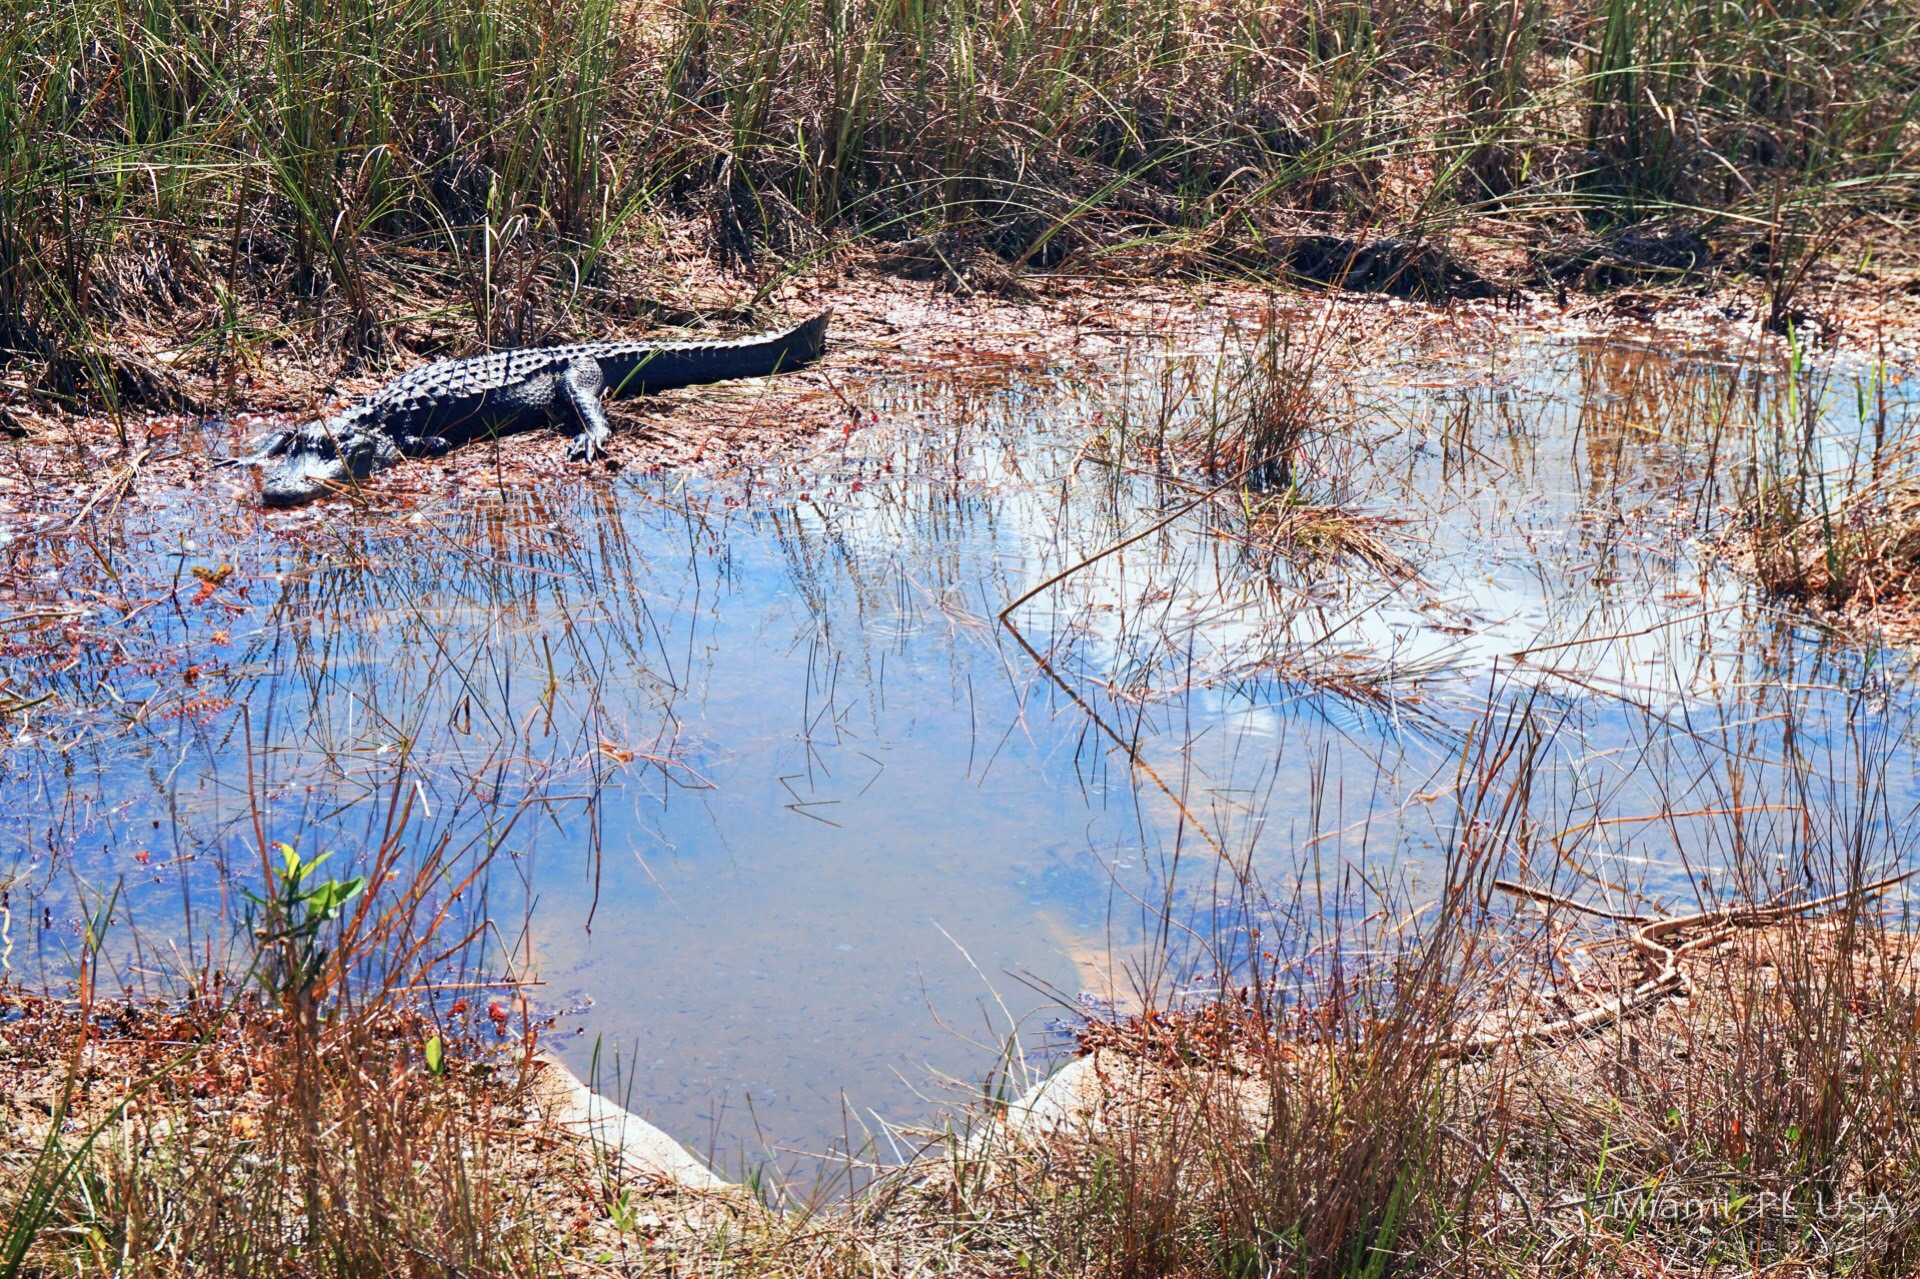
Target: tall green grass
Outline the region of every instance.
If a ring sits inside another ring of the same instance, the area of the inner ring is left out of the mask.
[[[113,330],[135,318],[201,336],[290,327],[356,356],[382,351],[408,317],[430,319],[424,341],[463,347],[532,340],[616,307],[653,228],[667,220],[697,225],[721,259],[768,280],[849,236],[931,244],[943,262],[990,252],[1009,262],[1278,272],[1288,236],[1304,230],[1438,237],[1480,213],[1549,230],[1608,227],[1677,212],[1757,229],[1909,207],[1920,14],[1874,0],[1514,0],[1510,3],[1319,0],[1285,6],[1230,0],[652,0],[85,0],[53,6],[6,0],[0,30],[0,345],[46,395],[146,395],[152,380],[114,353]]]

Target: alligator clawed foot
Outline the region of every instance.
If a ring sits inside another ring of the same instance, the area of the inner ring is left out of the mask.
[[[430,436],[404,435],[399,442],[401,452],[409,458],[438,458],[446,455],[454,447],[450,441],[438,435]]]

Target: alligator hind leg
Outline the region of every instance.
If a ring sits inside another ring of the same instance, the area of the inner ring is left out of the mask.
[[[590,359],[573,360],[555,379],[552,413],[557,423],[570,438],[568,457],[572,460],[590,460],[604,452],[611,430],[600,401],[604,380],[597,361]]]
[[[402,454],[409,458],[437,458],[443,456],[453,448],[452,442],[441,436],[423,436],[415,434],[403,434],[396,440],[397,446]]]

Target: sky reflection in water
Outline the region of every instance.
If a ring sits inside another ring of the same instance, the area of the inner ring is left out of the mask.
[[[1191,498],[1088,451],[1096,420],[1116,445],[1151,397],[1067,377],[877,382],[862,391],[870,427],[756,474],[689,481],[666,473],[478,497],[465,507],[359,520],[338,510],[266,522],[206,498],[118,516],[117,598],[157,597],[192,564],[236,564],[235,588],[195,606],[95,610],[71,665],[25,646],[0,660],[15,689],[59,695],[0,755],[0,877],[13,874],[10,967],[29,979],[62,977],[85,900],[124,876],[129,972],[178,973],[228,944],[250,873],[251,787],[273,836],[348,851],[378,839],[393,794],[413,798],[412,838],[497,850],[488,885],[492,961],[537,975],[575,1062],[618,1055],[631,1104],[732,1170],[769,1156],[797,1169],[880,1117],[913,1125],[984,1078],[1015,1020],[1033,1050],[1079,994],[1123,992],[1143,968],[1180,977],[1212,937],[1233,945],[1235,865],[1278,887],[1352,888],[1357,871],[1417,896],[1460,831],[1461,750],[1490,707],[1531,707],[1542,763],[1514,873],[1588,875],[1689,901],[1768,848],[1789,877],[1820,878],[1861,832],[1877,865],[1901,858],[1915,794],[1907,658],[1823,644],[1699,550],[1727,521],[1743,454],[1725,423],[1728,390],[1763,405],[1778,387],[1717,359],[1588,342],[1412,362],[1384,371],[1339,437],[1312,448],[1307,490],[1401,520],[1382,535],[1421,575],[1399,583],[1353,561],[1261,564],[1232,510],[1198,511],[1068,577],[1014,614],[1024,648],[995,616],[1027,588],[1150,525]],[[73,551],[42,584],[49,597],[83,604],[106,588],[99,560]],[[1821,427],[1837,457],[1860,435],[1844,375]]]

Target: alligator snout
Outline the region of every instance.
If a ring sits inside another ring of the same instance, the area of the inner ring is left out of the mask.
[[[348,483],[354,478],[348,465],[339,458],[321,458],[289,455],[274,461],[264,477],[262,492],[262,504],[271,508],[291,507],[324,496],[330,491]]]
[[[283,508],[314,500],[368,477],[378,467],[391,464],[400,457],[397,448],[382,433],[342,428],[337,421],[310,424],[257,456],[268,468],[263,480],[262,499],[265,506]]]

